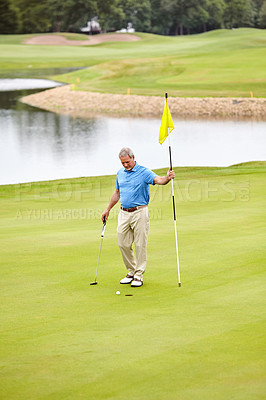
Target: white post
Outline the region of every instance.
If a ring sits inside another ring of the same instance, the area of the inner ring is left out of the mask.
[[[176,251],[177,262],[178,274],[178,286],[181,287],[180,271],[179,262],[178,244],[177,235],[177,231],[176,216],[175,203],[174,190],[174,186],[173,179],[171,179],[172,187],[172,191],[173,209],[174,223],[175,229],[175,233]],[[170,135],[168,135],[169,143],[169,148],[170,166],[171,171],[172,169],[172,159],[171,152],[170,139]]]

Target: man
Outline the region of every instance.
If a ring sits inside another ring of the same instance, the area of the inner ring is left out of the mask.
[[[175,179],[175,172],[169,169],[166,176],[161,177],[157,175],[149,169],[138,164],[135,160],[135,156],[130,148],[125,147],[119,152],[119,157],[123,167],[118,171],[116,180],[115,189],[109,204],[102,215],[102,219],[108,219],[109,213],[112,208],[120,199],[121,205],[121,209],[118,218],[117,237],[118,243],[124,263],[128,271],[128,275],[119,282],[122,284],[131,284],[132,287],[139,287],[143,285],[143,275],[146,269],[147,257],[147,246],[149,227],[149,220],[148,205],[150,197],[150,184],[164,185],[169,183],[171,179]],[[133,241],[135,244],[136,260],[132,247]]]

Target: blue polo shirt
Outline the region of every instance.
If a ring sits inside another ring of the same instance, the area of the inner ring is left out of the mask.
[[[157,175],[148,168],[138,165],[137,162],[132,170],[128,171],[124,168],[122,168],[118,171],[116,181],[115,187],[120,193],[120,200],[122,208],[130,208],[142,205],[146,205],[149,203],[150,195],[150,189],[149,185],[154,184],[154,180]]]

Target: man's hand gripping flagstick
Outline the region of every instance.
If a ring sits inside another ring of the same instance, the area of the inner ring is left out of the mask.
[[[165,95],[165,105],[161,122],[160,130],[159,135],[159,143],[162,144],[168,136],[169,142],[169,148],[170,166],[171,171],[172,169],[172,158],[171,154],[170,135],[169,137],[170,132],[174,129],[174,126],[170,111],[168,105],[168,96],[166,92]],[[176,214],[175,205],[174,188],[173,179],[171,179],[172,187],[173,212],[175,230],[176,252],[177,259],[178,277],[178,286],[181,287],[180,271],[179,262],[178,246],[177,235]]]

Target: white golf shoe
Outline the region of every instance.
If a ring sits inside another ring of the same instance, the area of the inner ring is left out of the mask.
[[[120,281],[120,284],[129,284],[133,281],[134,277],[129,275],[128,275]]]
[[[141,287],[143,284],[142,280],[135,278],[134,279],[131,284],[131,287]]]

